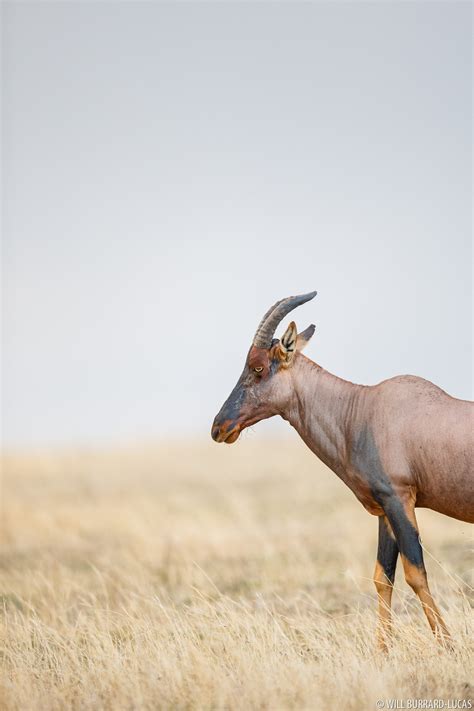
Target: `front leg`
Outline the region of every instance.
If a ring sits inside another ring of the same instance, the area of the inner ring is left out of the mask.
[[[396,568],[399,551],[398,546],[389,522],[385,516],[379,516],[379,532],[377,558],[374,574],[374,583],[377,591],[378,601],[378,618],[377,639],[380,651],[388,651],[388,644],[391,634],[391,601]]]
[[[384,500],[384,510],[394,532],[402,560],[406,582],[410,585],[420,600],[425,614],[433,632],[441,641],[450,646],[450,635],[442,616],[431,594],[428,584],[426,570],[424,564],[422,547],[420,543],[418,527],[416,519],[413,500],[408,498],[403,501],[394,492]]]

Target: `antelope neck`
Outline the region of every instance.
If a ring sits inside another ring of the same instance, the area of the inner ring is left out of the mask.
[[[364,387],[344,380],[335,376],[304,356],[298,353],[291,371],[293,390],[288,404],[281,416],[293,426],[310,449],[327,465],[340,476],[346,468],[350,454],[351,438],[350,433],[356,419],[359,419],[359,396]]]

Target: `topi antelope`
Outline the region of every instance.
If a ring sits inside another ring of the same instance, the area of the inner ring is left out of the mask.
[[[295,323],[291,322],[280,340],[273,338],[276,327],[285,316],[296,307],[314,298],[315,292],[284,298],[269,309],[258,327],[239,380],[214,420],[211,437],[217,442],[235,443],[244,428],[278,414],[293,426],[310,449],[345,482],[369,513],[378,517],[379,535],[374,581],[378,596],[378,638],[380,647],[386,650],[391,628],[391,599],[397,559],[401,555],[406,581],[418,596],[432,630],[443,641],[449,644],[448,630],[429,589],[415,513],[415,507],[426,507],[463,521],[474,522],[474,482],[473,473],[474,451],[474,403],[453,398],[432,383],[418,377],[408,375],[395,377],[374,386],[357,385],[334,376],[300,353],[315,332],[314,324],[298,334]]]

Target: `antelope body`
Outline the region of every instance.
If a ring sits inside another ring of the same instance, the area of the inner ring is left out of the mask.
[[[279,414],[296,429],[309,448],[346,483],[368,512],[379,518],[379,539],[374,579],[379,601],[378,643],[386,650],[391,626],[391,598],[397,560],[401,555],[406,580],[418,596],[433,632],[445,642],[449,642],[449,633],[429,590],[415,513],[415,507],[426,507],[463,521],[474,522],[474,403],[453,398],[429,381],[409,375],[392,378],[374,386],[357,385],[334,376],[303,355],[301,351],[314,333],[314,324],[298,335],[295,323],[291,322],[280,341],[272,338],[277,325],[295,307],[315,297],[315,292],[278,301],[265,315],[257,330],[241,376],[213,422],[212,437],[216,442],[234,443],[243,429],[265,418]]]

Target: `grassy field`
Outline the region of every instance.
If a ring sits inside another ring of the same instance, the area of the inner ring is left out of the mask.
[[[433,639],[418,603],[398,570],[394,599],[396,635],[388,658],[375,652],[375,593],[371,579],[375,558],[377,523],[342,484],[299,442],[268,442],[254,435],[233,446],[168,444],[110,452],[72,451],[3,458],[3,541],[1,557],[3,706],[8,711],[174,709],[376,709],[377,700],[473,698],[472,570],[473,544],[471,527],[425,510],[419,516],[431,586],[456,641],[455,652],[444,651]]]

